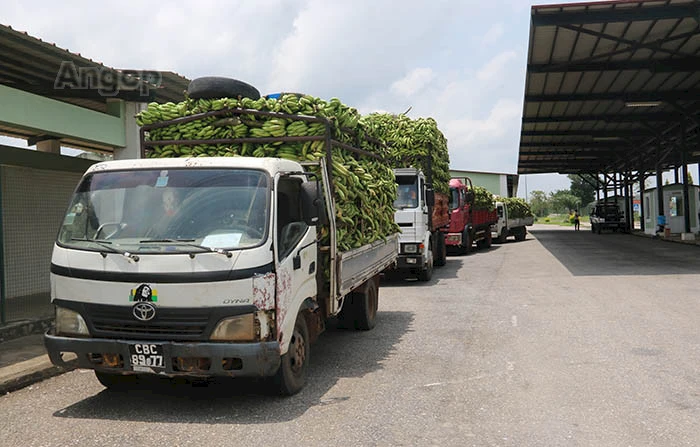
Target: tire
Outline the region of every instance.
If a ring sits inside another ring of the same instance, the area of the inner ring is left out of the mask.
[[[516,241],[523,241],[526,239],[526,235],[527,233],[525,228],[523,227],[518,228],[518,229],[515,237]]]
[[[498,237],[498,242],[502,244],[507,242],[508,232],[508,230],[504,228],[501,232]]]
[[[287,353],[281,356],[281,361],[280,366],[275,376],[275,381],[281,394],[287,396],[296,394],[304,387],[306,379],[306,373],[310,357],[310,341],[308,329],[304,315],[300,312],[297,316],[292,337]]]
[[[596,230],[595,229],[596,225],[595,227],[595,224],[591,224],[590,229],[591,227],[591,232],[594,233],[595,233]]]
[[[433,270],[434,264],[432,256],[431,257],[425,267],[424,265],[424,269],[419,272],[418,276],[418,280],[422,282],[426,282],[431,280],[433,274]]]
[[[485,239],[484,247],[487,249],[489,249],[492,245],[492,236],[490,231],[487,231]]]
[[[244,97],[256,100],[260,98],[260,93],[256,88],[251,85],[241,81],[229,78],[221,77],[201,77],[193,80],[189,83],[187,90],[188,96],[193,99],[221,98],[226,97],[233,98]]]
[[[378,293],[377,282],[375,278],[371,278],[364,283],[358,290],[349,294],[346,298],[347,302],[343,306],[341,314],[341,320],[352,325],[356,330],[370,330],[374,328],[376,323],[376,317],[378,306]]]
[[[463,233],[462,241],[463,245],[462,246],[462,251],[464,255],[469,254],[472,250],[473,241],[472,238],[470,231],[466,228]]]
[[[596,227],[596,232],[597,234],[601,234],[601,227],[602,226],[598,225]]]
[[[446,265],[447,251],[444,233],[440,232],[436,232],[437,236],[436,251],[434,258],[434,265],[440,267]]]
[[[95,370],[94,373],[98,381],[109,390],[116,391],[123,391],[131,389],[138,385],[139,381],[138,376],[134,375],[126,375],[113,373],[109,373]]]

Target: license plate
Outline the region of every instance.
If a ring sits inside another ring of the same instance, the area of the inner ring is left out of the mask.
[[[135,370],[141,370],[150,368],[163,369],[164,367],[164,362],[163,349],[162,345],[154,344],[142,343],[140,344],[132,344],[129,346],[131,367]]]

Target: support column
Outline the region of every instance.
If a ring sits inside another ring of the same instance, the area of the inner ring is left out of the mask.
[[[628,215],[629,231],[632,232],[635,226],[634,222],[633,205],[633,185],[631,179],[632,177],[631,172],[628,171],[626,178],[625,187],[625,192],[627,196],[626,200],[627,214]]]
[[[639,178],[640,200],[640,225],[642,233],[645,231],[645,218],[646,212],[644,207],[645,199],[644,201],[645,184],[644,186],[646,176],[644,170],[639,170]]]
[[[137,159],[141,158],[140,129],[138,125],[136,124],[135,115],[144,109],[146,105],[145,103],[124,102],[125,137],[126,146],[114,149],[114,159]]]
[[[45,152],[57,154],[61,154],[61,149],[60,140],[51,139],[47,140],[40,141],[36,143],[37,150],[41,152]]]
[[[666,222],[665,221],[665,217],[664,208],[662,174],[661,167],[658,163],[656,167],[657,199],[657,225],[656,232],[664,232]]]
[[[683,172],[682,171],[683,187],[684,225],[685,233],[690,233],[690,204],[688,178],[687,153],[685,142],[686,137],[684,124],[681,122],[681,136],[680,140],[681,144],[680,151],[681,149],[681,161]]]

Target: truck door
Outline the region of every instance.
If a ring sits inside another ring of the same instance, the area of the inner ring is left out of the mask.
[[[275,268],[277,276],[276,294],[277,322],[278,338],[280,329],[285,333],[292,333],[284,328],[286,322],[288,326],[290,322],[284,319],[288,312],[291,316],[291,327],[293,327],[296,313],[304,299],[316,296],[316,270],[318,266],[316,244],[316,227],[309,227],[302,219],[301,197],[300,192],[301,179],[293,177],[281,176],[276,182],[275,244]]]

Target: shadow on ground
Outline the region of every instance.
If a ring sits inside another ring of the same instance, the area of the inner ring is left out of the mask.
[[[571,228],[545,229],[547,228],[531,228],[530,233],[575,276],[610,276],[625,275],[636,276],[682,274],[700,274],[700,248],[696,246],[673,243],[638,235],[608,232],[597,234],[587,231],[575,231]]]
[[[100,419],[120,421],[157,422],[182,422],[216,424],[245,424],[272,423],[293,420],[303,414],[311,407],[329,405],[349,399],[349,396],[323,397],[340,379],[357,379],[382,369],[382,363],[393,354],[394,347],[409,330],[413,319],[413,314],[408,312],[378,312],[376,328],[367,332],[342,329],[333,321],[312,347],[311,360],[307,374],[307,385],[299,394],[289,397],[281,397],[273,391],[270,382],[263,380],[235,379],[221,379],[203,382],[191,382],[156,378],[145,382],[135,389],[119,392],[105,390],[95,395],[54,413],[55,418]]]

